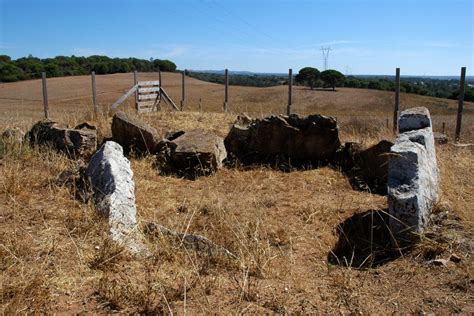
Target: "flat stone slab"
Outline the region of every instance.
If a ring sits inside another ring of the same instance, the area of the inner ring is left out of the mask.
[[[168,229],[163,226],[152,223],[148,223],[145,227],[145,233],[149,235],[153,235],[157,237],[161,236],[166,237],[178,244],[182,244],[186,248],[195,251],[205,253],[209,255],[223,255],[228,256],[233,258],[237,258],[236,256],[226,249],[222,247],[217,245],[213,242],[203,236],[193,234],[185,233],[180,233],[173,230]]]
[[[140,155],[147,154],[155,154],[157,147],[157,145],[161,140],[157,130],[135,117],[127,115],[125,112],[119,111],[114,115],[112,123],[112,140],[120,144],[124,149],[126,153],[133,152]]]
[[[410,109],[401,113],[400,124],[403,117],[404,123],[400,125],[404,131],[399,135],[391,148],[390,155],[388,177],[388,196],[390,219],[389,224],[391,231],[403,239],[411,238],[415,235],[423,232],[429,221],[433,205],[437,202],[439,191],[439,173],[436,158],[434,139],[430,115],[427,109],[414,108],[415,110]]]
[[[133,253],[142,253],[145,248],[138,240],[137,235],[137,225],[133,173],[131,169],[129,160],[123,154],[123,149],[119,144],[112,141],[107,141],[94,155],[91,159],[87,168],[86,173],[90,180],[94,194],[94,200],[97,210],[108,219],[111,239],[121,244],[127,248]]]
[[[211,174],[222,167],[224,159],[228,156],[222,138],[209,131],[199,129],[194,130],[182,131],[173,134],[158,144],[159,150],[157,156],[157,164],[161,171],[167,173],[172,173],[190,178],[194,178],[198,176]]]

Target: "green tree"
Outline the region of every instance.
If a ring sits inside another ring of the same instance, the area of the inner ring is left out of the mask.
[[[0,82],[12,82],[22,80],[26,79],[23,70],[11,62],[0,62]]]
[[[176,64],[168,60],[162,60],[156,59],[153,61],[153,65],[156,71],[158,69],[165,72],[174,72],[176,69]]]
[[[327,85],[332,87],[333,91],[335,91],[335,89],[336,85],[343,82],[345,78],[343,74],[338,71],[330,69],[331,70],[326,70],[322,72],[321,72],[320,76],[321,78],[325,83]]]
[[[0,62],[11,62],[11,57],[7,55],[0,55]]]
[[[300,69],[298,74],[295,77],[295,81],[298,83],[306,85],[311,87],[311,91],[313,89],[320,77],[320,72],[318,69],[311,67],[305,67],[301,69]]]

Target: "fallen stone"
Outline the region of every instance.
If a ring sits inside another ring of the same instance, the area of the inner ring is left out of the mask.
[[[353,188],[360,190],[383,195],[387,194],[388,163],[389,159],[390,149],[393,143],[387,140],[383,140],[376,144],[364,150],[359,144],[351,143],[346,143],[338,153],[338,157],[335,163],[339,163],[349,179]]]
[[[36,144],[49,146],[60,152],[62,152],[72,158],[88,158],[93,154],[97,147],[97,133],[95,130],[85,129],[73,129],[66,127],[62,127],[57,123],[50,120],[43,120],[36,123],[28,133],[29,140],[32,145]]]
[[[439,181],[438,169],[436,159],[434,140],[429,113],[427,109],[416,108],[403,111],[400,116],[400,130],[404,132],[400,133],[390,151],[388,178],[388,196],[390,219],[389,225],[392,231],[402,239],[409,241],[421,233],[428,224],[433,205],[438,201]]]
[[[145,227],[145,234],[150,235],[157,237],[163,236],[169,239],[174,243],[181,244],[188,249],[199,252],[205,253],[212,256],[219,255],[223,255],[228,256],[233,258],[237,258],[236,256],[226,249],[222,247],[217,245],[205,237],[198,235],[177,232],[164,227],[164,226],[153,224],[155,223],[148,223]]]
[[[211,174],[222,167],[223,162],[227,155],[223,140],[222,138],[209,131],[197,129],[195,130],[178,132],[170,136],[158,144],[157,165],[160,170],[165,173],[172,173],[189,178],[194,178],[198,176]]]
[[[112,140],[120,144],[124,149],[127,154],[133,152],[139,155],[152,154],[156,153],[157,145],[161,140],[156,129],[143,122],[137,118],[128,115],[120,111],[114,115],[112,123]]]
[[[97,210],[108,219],[110,230],[111,239],[121,244],[131,252],[135,254],[139,254],[145,252],[145,247],[139,240],[137,233],[137,225],[133,175],[129,160],[124,156],[122,147],[118,144],[112,141],[107,141],[94,155],[91,159],[87,168],[86,173],[90,181],[94,195],[94,200]]]
[[[245,116],[239,116],[224,141],[228,153],[245,165],[257,163],[270,164],[282,162],[297,165],[301,163],[324,163],[333,159],[336,152],[340,145],[337,124],[334,118],[317,115],[313,115],[301,118],[295,114],[288,116],[273,116],[262,119],[251,119]]]
[[[23,144],[25,133],[20,129],[16,127],[14,128],[8,128],[2,133],[1,138],[3,145],[8,149],[20,148]]]
[[[446,144],[448,143],[448,139],[447,135],[438,132],[434,132],[434,138],[436,143],[439,144]]]

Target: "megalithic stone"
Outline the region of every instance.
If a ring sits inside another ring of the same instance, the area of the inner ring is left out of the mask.
[[[399,127],[400,133],[391,149],[390,154],[388,177],[388,196],[390,219],[389,226],[393,233],[402,240],[407,239],[411,240],[419,234],[423,232],[428,224],[433,205],[437,202],[439,194],[439,173],[437,164],[431,118],[428,110],[423,107],[419,107],[406,110],[401,113],[399,120]]]
[[[87,169],[86,173],[90,180],[94,194],[94,200],[97,210],[108,219],[111,239],[117,242],[134,254],[142,254],[146,251],[144,246],[140,241],[137,234],[137,227],[136,210],[133,175],[129,161],[123,154],[123,149],[119,144],[112,141],[107,141],[94,155],[91,159]]]

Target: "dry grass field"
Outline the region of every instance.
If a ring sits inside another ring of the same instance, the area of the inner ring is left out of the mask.
[[[327,91],[312,91],[308,88],[294,87],[293,112],[304,115],[317,113],[334,116],[343,124],[357,118],[382,127],[386,125],[386,118],[392,124],[394,96],[392,92],[346,88],[340,88],[337,92]],[[0,126],[19,126],[28,127],[43,116],[41,79],[21,82],[0,84]],[[48,79],[48,90],[51,118],[62,117],[79,120],[91,110],[91,76],[76,76],[78,77],[54,78]],[[264,116],[270,113],[275,114],[286,113],[287,97],[287,86],[261,88],[230,86],[230,111],[237,114],[245,112],[253,116]],[[446,121],[446,131],[451,137],[454,131],[458,101],[401,93],[401,109],[417,106],[426,106],[432,114],[435,130],[441,130],[442,123]],[[204,82],[191,78],[186,78],[186,111],[198,111],[199,99],[201,98],[204,112],[222,112],[224,96],[224,90],[222,85]],[[133,74],[97,75],[97,101],[104,111],[133,85]],[[163,86],[177,105],[181,99],[181,74],[163,73]],[[470,143],[474,141],[470,136],[474,134],[474,103],[466,101],[463,132]],[[138,73],[139,80],[157,80],[158,73]],[[123,106],[133,109],[133,101],[131,97]]]
[[[74,198],[74,188],[63,184],[58,177],[64,171],[74,169],[78,163],[49,150],[30,148],[5,152],[0,160],[0,309],[4,313],[89,313],[212,314],[288,314],[327,313],[331,314],[448,313],[474,314],[474,262],[472,256],[474,245],[474,151],[449,144],[436,147],[441,175],[441,199],[435,210],[433,224],[417,246],[370,268],[350,265],[366,254],[366,249],[345,254],[349,265],[328,262],[328,258],[336,249],[341,231],[336,227],[351,219],[355,230],[340,238],[362,239],[368,236],[356,228],[370,222],[378,223],[387,206],[387,197],[353,190],[344,174],[330,167],[283,172],[266,167],[244,168],[224,168],[213,175],[192,180],[160,175],[153,167],[153,157],[131,158],[136,186],[137,211],[140,227],[152,222],[174,229],[202,235],[230,250],[237,258],[214,256],[195,252],[161,238],[146,240],[153,254],[150,258],[133,258],[109,240],[106,221],[97,215],[91,203],[85,204]],[[204,128],[225,136],[239,111],[259,116],[285,112],[287,87],[262,88],[230,87],[232,113],[222,114],[223,87],[188,78],[187,112],[162,112],[141,116],[143,120],[161,131],[181,129]],[[295,111],[301,114],[320,113],[339,117],[341,141],[357,141],[367,144],[394,137],[384,120],[391,117],[392,94],[387,92],[339,88],[337,92],[313,91],[297,87],[295,93]],[[90,77],[72,77],[48,79],[51,118],[73,125],[83,120],[93,120],[102,136],[110,135],[110,117],[91,118]],[[10,126],[19,126],[25,130],[42,117],[41,82],[37,80],[0,85],[0,130]],[[433,115],[437,131],[444,120],[452,131],[457,107],[456,101],[402,94],[402,107],[427,106]],[[99,104],[105,109],[132,85],[132,74],[97,76]],[[175,74],[164,74],[164,87],[175,101],[180,101],[180,76]],[[474,142],[474,131],[472,127],[474,104],[467,103],[463,141]],[[139,74],[142,80],[156,79],[156,74]],[[447,259],[446,266],[433,264],[432,259]],[[203,113],[197,111],[199,98],[203,99]],[[373,247],[365,239],[357,247]],[[125,107],[131,113],[131,100]]]

